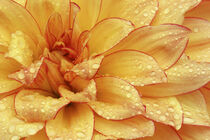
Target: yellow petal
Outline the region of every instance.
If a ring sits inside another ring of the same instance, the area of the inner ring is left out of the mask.
[[[118,121],[107,120],[102,118],[98,116],[95,116],[95,129],[102,134],[109,136],[113,136],[117,138],[129,139],[133,139],[148,136],[152,136],[154,133],[154,126],[153,122],[148,120],[141,116],[137,116],[129,119]]]
[[[200,90],[205,99],[207,108],[207,110],[210,118],[210,96],[209,92],[210,94],[210,89],[206,88],[201,88]]]
[[[105,53],[105,54],[109,54],[116,51],[125,49],[129,49],[141,51],[155,58],[161,67],[161,68],[166,69],[172,66],[173,64],[177,62],[177,61],[183,53],[187,43],[188,39],[187,35],[190,31],[186,28],[178,25],[161,25],[159,26],[148,26],[142,27],[137,29],[132,32],[115,46],[106,52]]]
[[[48,136],[50,140],[63,139],[67,139],[78,140],[76,139],[85,140],[91,140],[93,134],[94,120],[94,116],[92,111],[87,105],[83,104],[70,104],[70,106],[63,109],[58,113],[55,119],[47,122],[46,124],[46,128],[47,136]]]
[[[123,19],[115,18],[111,18],[103,20],[102,21],[98,23],[91,29],[90,34],[90,38],[87,45],[88,45],[89,49],[89,54],[90,56],[100,54],[98,53],[102,53],[109,49],[115,45],[122,39],[126,36],[127,36],[129,32],[131,32],[134,28],[134,27],[131,22],[128,21]]]
[[[65,29],[67,29],[69,28],[69,24],[70,18],[69,20],[70,14],[70,1],[68,0],[58,0],[60,1],[54,0],[27,0],[26,8],[27,8],[38,23],[41,29],[42,33],[46,32],[45,31],[46,25],[48,20],[52,13],[57,12],[61,15],[63,23]]]
[[[134,87],[128,83],[120,79],[112,77],[101,77],[95,79],[97,89],[96,100],[88,103],[97,114],[107,119],[118,120],[124,119],[127,118],[140,114],[144,111],[144,107],[141,101],[140,97],[138,93]]]
[[[178,133],[181,137],[184,140],[208,140],[210,137],[210,129],[209,127],[199,126],[187,125],[183,125],[183,126]]]
[[[15,108],[18,116],[23,119],[29,122],[43,122],[47,120],[53,119],[59,110],[60,109],[64,106],[70,102],[66,100],[62,97],[58,99],[52,97],[53,95],[53,93],[46,92],[41,90],[22,90],[16,95],[15,102]]]
[[[36,135],[30,136],[24,139],[25,140],[48,140],[48,137],[46,135],[45,129],[42,129],[42,130],[35,134]]]
[[[0,112],[0,135],[1,139],[6,140],[15,140],[32,135],[33,135],[43,128],[44,124],[45,123],[38,123],[40,122],[34,123],[32,123],[26,122],[17,118],[16,115],[14,107],[14,95],[13,95],[3,98],[0,102],[1,109]]]
[[[202,0],[202,2],[196,7],[191,10],[184,15],[187,17],[197,17],[207,19],[209,22],[210,20],[210,14],[209,16],[210,8],[209,10],[210,5],[210,1],[206,0]]]
[[[104,58],[99,69],[98,74],[103,75],[108,75],[118,77],[123,79],[127,81],[133,85],[137,86],[150,84],[166,82],[167,78],[165,74],[161,69],[155,60],[150,56],[138,51],[119,51],[109,55]]]
[[[143,96],[162,97],[167,96],[178,95],[196,90],[208,83],[210,79],[210,64],[208,63],[201,63],[195,62],[186,58],[186,60],[183,56],[173,67],[166,71],[166,74],[168,79],[168,83],[164,83],[152,85],[150,85],[142,87],[137,87],[141,94],[145,95]]]
[[[183,22],[184,26],[185,26],[189,28],[193,31],[189,36],[189,42],[188,47],[187,47],[185,52],[190,58],[190,59],[201,62],[210,62],[210,42],[210,22],[202,19],[196,18],[185,18],[184,23]]]
[[[118,139],[111,136],[107,136],[103,135],[100,133],[96,131],[94,131],[92,140],[116,140]]]
[[[166,125],[164,125],[160,123],[155,123],[155,132],[153,136],[151,137],[147,137],[139,139],[136,140],[169,140],[170,137],[170,140],[181,140],[180,137],[175,130],[170,127]]]
[[[182,124],[182,120],[183,114],[182,109],[178,101],[175,97],[166,97],[164,98],[142,98],[143,103],[146,107],[146,111],[145,116],[150,119],[157,121],[155,122],[160,122],[165,124],[168,125],[175,127],[176,129],[180,129]]]
[[[128,0],[130,1],[126,0],[102,0],[102,6],[100,14],[98,21],[99,21],[106,18],[113,17],[118,17],[129,20],[135,24],[137,28],[145,25],[149,25],[152,21],[158,9],[158,1],[156,0]]]
[[[182,24],[184,19],[184,13],[195,7],[202,1],[200,0],[166,0],[159,0],[159,7],[158,12],[154,19],[152,23],[152,25],[159,25],[165,23],[169,23]]]

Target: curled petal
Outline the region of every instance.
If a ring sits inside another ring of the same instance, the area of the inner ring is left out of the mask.
[[[118,77],[123,79],[129,82],[133,85],[137,86],[150,84],[166,82],[167,81],[167,77],[166,76],[157,63],[153,58],[141,52],[137,51],[120,51],[109,55],[104,58],[99,69],[98,74],[103,75],[108,75]]]
[[[193,31],[189,36],[189,42],[188,47],[187,47],[185,52],[190,58],[190,59],[201,62],[210,62],[210,42],[210,22],[202,19],[194,18],[185,18],[184,23],[183,22],[184,26],[185,26],[189,28]]]
[[[167,69],[177,62],[177,61],[183,53],[184,50],[188,41],[188,37],[186,36],[191,32],[187,28],[177,25],[161,25],[159,26],[145,26],[137,29],[133,31],[116,45],[105,53],[105,54],[109,54],[116,51],[121,50],[127,49],[138,50],[147,54],[155,58],[160,65],[162,69]]]
[[[88,103],[95,112],[101,116],[107,119],[118,120],[127,118],[140,114],[144,111],[144,107],[141,101],[140,97],[138,93],[134,87],[128,83],[120,79],[111,77],[101,77],[96,79],[95,79],[97,90],[96,101],[93,101]]]
[[[48,137],[46,135],[45,129],[43,129],[34,135],[28,137],[23,140],[48,140]]]
[[[0,104],[1,108],[0,113],[0,135],[1,139],[10,140],[24,138],[22,137],[27,137],[36,133],[44,127],[44,123],[36,122],[37,123],[32,123],[26,122],[17,118],[16,115],[14,107],[14,95],[11,95],[1,99]]]
[[[152,136],[154,133],[154,126],[153,122],[148,120],[141,116],[137,116],[129,119],[119,121],[107,120],[98,116],[95,116],[95,129],[102,134],[109,136],[113,136],[117,138],[130,139],[134,139],[143,137],[148,136]]]
[[[181,128],[182,122],[182,118],[183,114],[182,109],[178,101],[175,97],[166,97],[164,98],[154,98],[156,99],[150,98],[142,98],[143,103],[146,107],[146,111],[145,115],[146,117],[156,121],[159,122],[175,127],[177,130]]]
[[[94,120],[94,116],[92,110],[85,104],[70,104],[70,106],[63,109],[58,113],[55,119],[47,122],[46,125],[46,133],[50,140],[63,139],[70,139],[74,140],[78,139],[83,140],[91,140],[93,133]]]
[[[158,1],[156,0],[128,0],[130,1],[124,0],[114,0],[116,1],[110,0],[102,0],[102,6],[100,14],[98,21],[99,21],[105,18],[112,17],[118,17],[129,20],[134,23],[137,27],[140,27],[145,25],[149,25],[152,21],[158,9]]]
[[[146,96],[161,97],[167,96],[178,95],[196,90],[208,83],[210,79],[210,64],[202,62],[202,63],[195,62],[186,58],[183,56],[173,67],[166,71],[166,74],[168,79],[168,83],[163,83],[154,85],[150,85],[141,87],[137,87],[137,88],[141,93],[142,94]]]
[[[29,122],[43,122],[47,120],[53,119],[59,110],[61,108],[67,104],[69,103],[69,101],[62,97],[58,99],[51,97],[52,95],[52,93],[47,92],[39,90],[22,90],[16,95],[15,102],[15,108],[18,116],[23,119]]]
[[[184,19],[184,13],[195,7],[202,1],[200,0],[169,0],[167,1],[163,0],[159,0],[159,9],[157,14],[152,23],[153,25],[157,25],[165,23],[169,23],[182,24]]]
[[[122,39],[126,36],[127,36],[129,32],[131,32],[134,28],[134,27],[131,22],[128,21],[123,19],[117,18],[111,18],[103,20],[94,26],[90,31],[90,36],[89,40],[87,44],[89,48],[89,52],[90,56],[95,55],[102,53],[111,48],[115,45]]]

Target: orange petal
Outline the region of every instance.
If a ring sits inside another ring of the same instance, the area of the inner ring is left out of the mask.
[[[150,119],[154,120],[158,122],[164,123],[164,124],[172,126],[176,128],[176,129],[180,129],[182,124],[182,116],[183,114],[182,109],[179,103],[175,97],[167,97],[163,98],[154,98],[156,99],[150,98],[142,98],[143,103],[146,107],[146,111],[145,116]]]
[[[182,24],[184,19],[184,16],[185,12],[186,12],[198,5],[201,1],[202,0],[173,0],[167,1],[163,0],[159,0],[159,7],[158,12],[154,19],[152,23],[154,25],[159,25],[165,23],[169,23]]]
[[[187,35],[190,31],[186,28],[178,25],[161,25],[159,26],[147,26],[140,28],[137,29],[132,32],[115,46],[106,52],[105,53],[105,54],[109,54],[118,50],[128,49],[137,50],[144,52],[149,55],[155,58],[159,64],[160,64],[161,68],[166,69],[173,65],[180,57],[182,55],[185,48],[188,40]]]
[[[42,33],[46,32],[45,31],[46,25],[48,20],[52,13],[57,12],[61,15],[63,23],[65,29],[67,29],[69,28],[69,24],[70,18],[69,20],[70,14],[70,1],[68,0],[58,0],[60,1],[54,0],[35,0],[37,1],[31,0],[27,0],[26,8],[29,10],[32,15],[36,20],[40,26]]]
[[[100,66],[101,62],[103,58],[103,56],[98,56],[96,57],[88,59],[90,60],[85,60],[81,63],[75,65],[71,70],[73,72],[77,75],[81,77],[82,78],[86,79],[90,79],[93,78],[98,70],[98,69]]]
[[[149,84],[160,83],[168,81],[166,76],[157,63],[153,58],[141,52],[137,51],[120,51],[109,55],[104,58],[99,69],[98,74],[103,75],[109,75],[117,77],[124,79],[134,85],[137,86]]]
[[[42,129],[42,130],[35,134],[36,135],[30,136],[24,139],[25,140],[48,140],[48,137],[46,136],[45,129]]]
[[[113,136],[117,138],[129,139],[133,139],[148,136],[152,136],[154,133],[154,126],[153,122],[148,120],[141,116],[137,116],[129,119],[118,121],[107,120],[100,117],[99,116],[95,116],[95,129],[99,132],[105,135],[109,136]]]
[[[153,136],[151,137],[147,137],[139,139],[136,140],[169,140],[170,137],[170,140],[181,140],[180,137],[175,130],[170,127],[166,125],[164,125],[160,123],[155,123],[155,132]]]
[[[100,53],[104,52],[109,49],[115,45],[122,39],[126,36],[127,36],[129,32],[131,32],[134,28],[134,27],[131,22],[128,21],[123,19],[117,18],[111,18],[103,20],[97,24],[91,29],[90,34],[90,38],[88,42],[89,52],[90,56],[99,54]]]
[[[93,101],[88,103],[96,113],[103,117],[107,119],[119,120],[127,118],[140,114],[144,111],[144,107],[141,101],[140,97],[138,93],[134,87],[128,83],[120,79],[112,77],[101,77],[96,79],[95,79],[97,90],[96,101]]]
[[[129,20],[134,23],[137,27],[140,27],[145,25],[149,25],[152,21],[158,9],[158,1],[156,0],[128,0],[130,1],[124,0],[114,0],[116,1],[110,0],[103,0],[102,2],[102,6],[100,14],[98,21],[110,17],[118,17]]]
[[[87,105],[83,104],[70,104],[70,106],[63,109],[59,112],[55,119],[47,122],[46,125],[46,131],[48,136],[50,140],[63,139],[67,139],[78,140],[76,139],[85,140],[91,140],[93,134],[94,120],[94,116],[92,111]]]
[[[178,133],[181,137],[184,140],[208,140],[210,137],[210,127],[199,126],[187,125],[183,125],[183,126]]]
[[[1,109],[0,112],[1,112],[0,115],[0,136],[2,140],[18,140],[18,139],[32,135],[33,135],[43,128],[44,124],[45,123],[32,123],[26,122],[17,118],[16,115],[14,107],[14,95],[13,95],[3,98],[0,102]]]
[[[209,22],[210,20],[210,14],[209,16],[210,11],[209,6],[210,8],[210,1],[208,0],[202,0],[202,2],[196,7],[185,14],[186,17],[197,17],[207,19]]]
[[[100,133],[96,131],[94,131],[92,140],[116,140],[118,139],[111,136],[107,136],[103,135]]]
[[[210,89],[210,82],[208,82],[205,86],[205,88]]]
[[[88,102],[92,100],[95,100],[96,98],[96,86],[94,80],[91,80],[87,87],[84,90],[80,92],[75,93],[73,92],[67,87],[63,85],[59,86],[59,92],[63,98],[64,97],[67,98],[69,101],[74,102]]]
[[[207,108],[207,110],[210,118],[210,96],[209,92],[210,94],[210,89],[205,88],[201,88],[200,90],[205,99]]]
[[[51,97],[53,94],[51,93],[39,90],[22,90],[16,95],[15,102],[15,108],[18,116],[23,119],[29,122],[42,122],[48,120],[53,119],[59,110],[61,108],[65,105],[69,103],[69,101],[65,100],[66,99],[62,97],[58,99]]]
[[[210,42],[210,22],[202,19],[194,18],[185,18],[184,23],[183,22],[184,26],[185,26],[189,28],[193,31],[190,35],[189,38],[190,38],[188,46],[185,52],[191,58],[189,59],[195,60],[201,62],[210,62]]]
[[[206,63],[198,63],[190,60],[186,58],[186,59],[182,57],[173,67],[166,71],[166,74],[168,79],[168,83],[163,83],[154,85],[150,85],[142,87],[137,87],[138,90],[145,96],[161,97],[168,96],[177,95],[193,91],[207,84],[210,79],[210,73],[209,68],[210,70],[210,64]]]

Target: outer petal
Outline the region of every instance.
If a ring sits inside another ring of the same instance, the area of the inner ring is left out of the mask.
[[[166,76],[157,63],[153,58],[141,52],[135,51],[120,51],[107,56],[103,59],[103,60],[99,69],[98,74],[103,75],[108,75],[118,77],[124,79],[134,85],[137,86],[149,84],[160,83],[168,81]]]
[[[158,123],[155,123],[155,132],[153,136],[151,137],[147,137],[139,139],[136,140],[169,140],[170,137],[170,140],[181,140],[176,131],[170,127],[169,126]]]
[[[210,79],[210,64],[208,63],[199,63],[192,61],[187,58],[182,57],[173,67],[166,71],[167,76],[168,80],[168,83],[157,84],[155,85],[150,85],[142,87],[137,87],[137,88],[143,95],[148,96],[154,96],[159,97],[177,95],[193,91],[205,85]]]
[[[67,29],[69,28],[69,23],[70,5],[70,1],[68,0],[58,0],[60,1],[54,0],[27,0],[26,8],[27,8],[36,20],[40,26],[42,33],[44,33],[47,22],[50,16],[53,12],[57,12],[62,16],[62,20],[64,25],[64,28]]]
[[[176,25],[161,25],[159,26],[147,26],[140,28],[137,29],[132,32],[115,46],[105,53],[105,54],[109,54],[118,50],[129,49],[138,50],[146,53],[154,57],[163,69],[166,69],[173,65],[179,59],[183,52],[186,46],[188,40],[186,35],[190,32],[187,28]]]
[[[19,119],[16,116],[14,108],[14,95],[12,95],[2,99],[0,102],[1,109],[0,116],[0,136],[2,140],[17,140],[23,137],[27,137],[28,136],[33,135],[44,127],[44,123],[29,123]]]
[[[200,126],[184,125],[183,124],[182,130],[181,128],[179,132],[178,130],[178,133],[181,137],[183,140],[208,140],[210,137],[210,128],[208,127]]]
[[[100,14],[98,21],[99,21],[105,18],[112,17],[118,17],[129,20],[134,23],[137,27],[140,27],[145,25],[149,25],[153,19],[158,9],[158,1],[156,0],[128,0],[130,1],[126,0],[103,0],[102,2],[102,6]]]
[[[143,103],[146,107],[146,111],[145,115],[146,117],[165,124],[168,125],[175,127],[176,129],[180,129],[182,124],[182,118],[183,114],[182,109],[178,101],[175,97],[167,97],[163,98],[154,98],[156,99],[150,98],[142,98],[143,102]]]
[[[47,137],[44,129],[42,129],[42,130],[35,134],[36,135],[30,136],[24,139],[25,140],[48,140],[48,137]]]
[[[16,95],[15,102],[15,108],[18,116],[23,119],[29,122],[42,122],[48,120],[53,119],[59,110],[61,108],[67,104],[69,103],[69,101],[62,97],[58,99],[51,97],[52,95],[52,93],[44,92],[46,91],[36,90],[22,90]]]
[[[182,24],[184,17],[185,12],[186,12],[191,9],[198,5],[201,1],[202,0],[166,0],[168,1],[163,0],[159,0],[159,9],[157,14],[153,22],[152,23],[153,25],[157,25],[165,23],[169,23]]]
[[[186,17],[200,17],[208,20],[209,22],[210,20],[210,14],[209,16],[210,11],[209,6],[210,8],[210,1],[208,0],[202,0],[202,2],[196,7],[185,14]]]
[[[98,116],[95,116],[95,129],[99,132],[105,135],[117,137],[115,138],[132,139],[148,136],[152,136],[154,133],[154,126],[153,122],[146,119],[140,116],[138,116],[128,119],[120,121],[113,121],[104,119]]]
[[[210,118],[210,89],[205,88],[201,88],[200,90],[205,99],[207,108],[207,110]]]
[[[70,139],[77,140],[75,139],[86,140],[91,140],[93,133],[94,121],[94,117],[93,113],[89,107],[87,105],[83,104],[71,104],[70,106],[60,111],[56,117],[55,120],[48,121],[46,125],[46,131],[48,136],[50,140],[65,139]]]
[[[184,23],[183,22],[184,26],[185,26],[189,28],[193,31],[190,35],[189,37],[190,39],[188,46],[185,52],[192,60],[195,60],[201,62],[210,62],[210,42],[210,22],[202,19],[194,18],[185,18]]]
[[[89,104],[97,114],[107,119],[111,119],[116,120],[128,118],[134,116],[138,114],[141,114],[144,109],[143,105],[142,105],[140,97],[138,93],[135,88],[126,82],[120,79],[111,77],[102,77],[95,79],[97,89],[97,93],[96,100],[89,103]]]
[[[106,19],[100,22],[93,27],[90,32],[90,38],[87,44],[89,48],[89,52],[90,56],[99,54],[100,53],[104,52],[109,49],[115,45],[122,39],[126,36],[127,36],[129,32],[131,32],[134,28],[134,27],[130,21],[129,23],[129,21],[117,18],[108,18],[110,19]]]

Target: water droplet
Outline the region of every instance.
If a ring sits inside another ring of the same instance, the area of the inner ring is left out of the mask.
[[[18,136],[14,136],[10,139],[13,140],[19,140],[21,138]]]
[[[85,137],[85,134],[82,132],[78,132],[76,135],[81,138]]]
[[[28,134],[30,135],[34,135],[36,133],[36,129],[32,128],[29,128],[27,131]]]

